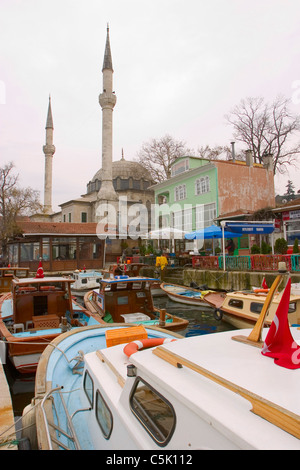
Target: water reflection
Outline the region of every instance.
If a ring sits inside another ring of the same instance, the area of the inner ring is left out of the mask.
[[[162,308],[166,309],[166,312],[188,320],[189,324],[186,330],[178,332],[182,335],[186,337],[201,335],[231,330],[236,330],[233,326],[222,321],[215,320],[212,308],[196,307],[192,305],[186,305],[175,302],[171,300],[166,296],[154,297],[154,303],[157,308]]]

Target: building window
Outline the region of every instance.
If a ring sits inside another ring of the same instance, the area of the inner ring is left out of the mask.
[[[173,226],[175,229],[182,230],[182,211],[178,211],[173,213]]]
[[[203,204],[201,205],[197,204],[196,207],[196,229],[201,229],[209,226],[213,224],[216,217],[216,203],[211,203],[209,204]]]
[[[171,175],[172,177],[184,172],[188,170],[189,170],[189,159],[186,159],[174,164],[171,169]]]
[[[66,215],[64,213],[63,218],[63,222],[66,222]]]
[[[68,221],[71,222],[71,213],[69,213],[68,216]]]
[[[187,231],[191,231],[192,229],[192,216],[193,214],[192,209],[185,209],[183,214],[184,220],[184,230]]]
[[[87,213],[85,212],[81,212],[81,221],[82,223],[86,223],[87,221]]]
[[[178,185],[180,186],[175,187],[174,192],[174,200],[177,201],[182,200],[186,198],[186,185],[184,184],[182,185]]]
[[[205,177],[198,178],[195,182],[195,195],[198,195],[206,193],[210,191],[210,183],[209,176],[205,176]]]

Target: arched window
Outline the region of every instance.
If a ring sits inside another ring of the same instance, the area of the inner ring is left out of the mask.
[[[210,183],[209,176],[204,176],[206,177],[203,177],[196,179],[195,184],[195,194],[198,195],[206,193],[210,191]]]
[[[185,184],[177,186],[176,186],[174,190],[174,197],[175,201],[178,201],[186,198],[186,188]]]

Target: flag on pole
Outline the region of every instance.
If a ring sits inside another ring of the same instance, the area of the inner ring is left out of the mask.
[[[265,277],[264,276],[262,283],[262,288],[264,289],[268,289],[268,285],[267,285]]]
[[[44,278],[44,273],[42,265],[42,261],[40,261],[39,264],[36,275],[35,279],[36,278]]]
[[[291,333],[288,321],[288,315],[290,296],[291,280],[290,278],[283,293],[274,318],[267,335],[262,350],[262,354],[275,359],[275,364],[290,369],[295,369],[300,368],[300,347],[294,340]]]

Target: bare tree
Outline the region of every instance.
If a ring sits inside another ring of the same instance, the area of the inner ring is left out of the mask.
[[[20,233],[17,223],[17,218],[20,216],[29,215],[40,209],[41,211],[41,205],[39,201],[39,192],[29,187],[23,189],[18,187],[18,175],[13,174],[13,170],[14,164],[11,162],[0,168],[0,234],[2,253],[4,259],[7,259],[7,243],[9,239],[18,233]]]
[[[300,129],[300,116],[292,114],[288,108],[290,101],[282,96],[278,96],[273,103],[266,103],[264,98],[249,98],[241,100],[240,104],[234,107],[230,113],[224,117],[234,128],[234,136],[236,140],[243,142],[251,149],[256,163],[262,163],[264,154],[272,154],[274,172],[284,173],[287,165],[295,164],[300,151],[300,143],[291,143],[292,138]]]
[[[157,183],[169,178],[171,175],[171,166],[178,157],[194,154],[193,152],[186,147],[184,142],[180,141],[175,141],[170,135],[166,135],[159,139],[153,139],[149,142],[143,144],[141,150],[137,153],[138,160],[150,173],[153,180]]]

